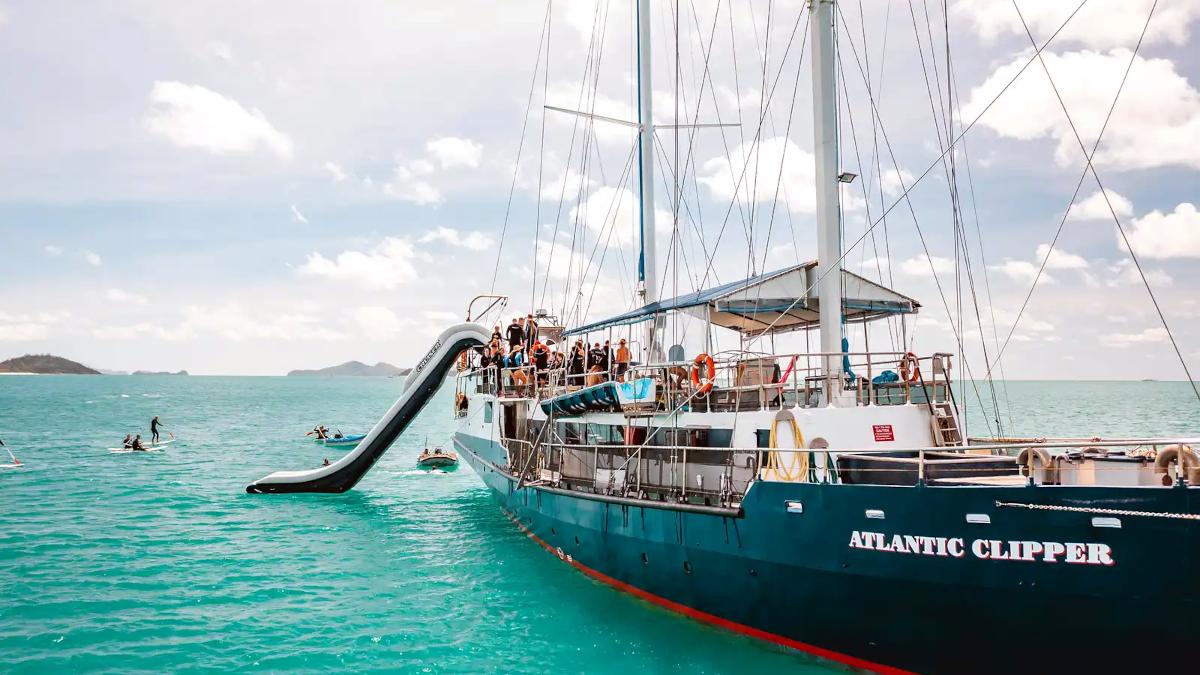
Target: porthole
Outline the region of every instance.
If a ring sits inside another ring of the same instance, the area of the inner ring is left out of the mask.
[[[641,557],[643,564],[648,564],[648,556],[644,551],[641,555]]]
[[[551,529],[551,533],[552,535],[556,535],[556,529],[552,527]]]
[[[574,539],[576,546],[579,546],[580,545],[580,541],[577,535],[576,537],[575,535]]]
[[[691,574],[692,571],[690,563],[691,562],[685,561],[683,563],[683,569],[686,574]]]

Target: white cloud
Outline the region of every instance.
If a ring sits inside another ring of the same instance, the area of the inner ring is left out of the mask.
[[[1168,337],[1167,331],[1162,327],[1146,329],[1138,333],[1115,333],[1103,335],[1099,338],[1104,345],[1112,347],[1127,347],[1141,344],[1158,343],[1165,342]]]
[[[1014,280],[1022,282],[1032,282],[1037,277],[1039,266],[1027,261],[1010,259],[1001,264],[989,266],[989,269],[999,272],[1009,277]],[[1056,280],[1048,274],[1044,272],[1040,275],[1039,284],[1048,284],[1055,283]]]
[[[901,168],[898,172],[895,168],[884,170],[881,175],[880,184],[884,194],[892,197],[900,195],[904,189],[913,186],[913,175],[906,169]]]
[[[0,311],[0,342],[26,342],[44,340],[50,337],[50,329],[52,325],[63,321],[71,316],[66,312],[41,312],[34,314],[10,314]]]
[[[49,244],[44,247],[44,251],[47,255],[52,256],[58,256],[63,253],[63,249],[57,245]]]
[[[413,325],[413,321],[403,319],[390,309],[383,306],[363,306],[353,310],[352,317],[359,326],[361,334],[373,341],[379,341],[390,340],[402,334]]]
[[[343,251],[333,261],[316,252],[309,254],[306,261],[299,269],[304,274],[356,284],[372,290],[392,290],[419,277],[413,261],[419,257],[409,241],[388,236],[370,251]]]
[[[815,209],[815,168],[813,155],[785,137],[776,137],[763,140],[759,145],[741,144],[731,152],[729,158],[720,155],[702,163],[698,181],[708,187],[714,197],[721,200],[730,200],[737,196],[741,201],[772,202],[778,192],[781,203],[785,196],[791,211],[795,213],[813,213]]]
[[[1063,250],[1061,246],[1056,246],[1051,256],[1045,265],[1046,269],[1061,270],[1080,270],[1088,268],[1089,264],[1083,257]],[[1042,244],[1037,247],[1035,255],[1036,261],[1039,265],[1051,252],[1049,244]]]
[[[189,305],[184,308],[181,320],[174,326],[166,327],[160,323],[141,322],[134,324],[96,327],[90,331],[94,338],[106,340],[130,340],[148,338],[174,342],[201,336],[210,336],[233,342],[242,342],[252,340],[303,341],[325,341],[346,339],[344,334],[329,327],[329,322],[321,316],[289,310],[265,310],[257,306],[250,310],[238,301],[211,306]]]
[[[1122,286],[1132,286],[1143,287],[1144,283],[1140,274],[1130,258],[1124,258],[1109,266],[1105,285],[1111,288]],[[1172,285],[1174,280],[1169,274],[1160,269],[1144,269],[1146,279],[1153,289]]]
[[[902,273],[914,276],[930,276],[953,272],[955,266],[953,260],[937,256],[928,257],[924,255],[919,255],[899,263],[899,269]]]
[[[1127,235],[1134,250],[1139,256],[1155,259],[1184,258],[1200,258],[1200,213],[1192,203],[1180,203],[1170,214],[1155,210],[1139,218],[1134,219],[1127,229]],[[1118,232],[1118,243],[1120,247],[1125,248]]]
[[[440,191],[429,182],[419,177],[427,173],[428,162],[419,160],[406,164],[399,164],[394,168],[392,180],[385,184],[383,188],[385,193],[400,200],[410,202],[420,206],[427,205],[436,205],[443,201]]]
[[[218,59],[230,63],[234,63],[234,57],[231,45],[227,42],[216,40],[208,43],[204,50],[205,56]]]
[[[336,182],[343,182],[348,178],[348,174],[343,169],[340,165],[331,161],[326,161],[322,166],[323,169],[330,174],[331,178]]]
[[[97,267],[102,265],[102,258],[97,254],[89,250],[83,250],[82,255],[86,262],[91,265]]]
[[[1025,30],[1021,22],[1022,15],[1032,32],[1040,41],[1057,30],[1079,4],[1076,0],[1041,0],[1021,3],[1021,15],[1017,14],[1011,0],[956,0],[952,8],[953,14],[968,19],[978,34],[989,40],[1005,34],[1015,34],[1025,39]],[[1155,0],[1094,0],[1081,9],[1056,39],[1058,43],[1074,42],[1095,48],[1133,46],[1137,41]],[[1167,42],[1183,46],[1189,40],[1189,23],[1200,15],[1200,3],[1196,0],[1175,0],[1168,3],[1159,2],[1145,37],[1145,44]]]
[[[610,244],[623,248],[630,246],[639,239],[639,201],[632,191],[626,188],[617,188],[609,186],[602,186],[591,192],[580,205],[572,208],[568,216],[568,222],[580,221],[599,240],[601,249]],[[655,229],[660,235],[671,232],[672,216],[667,210],[655,209]]]
[[[444,137],[431,140],[426,143],[426,151],[437,159],[443,169],[458,167],[476,168],[480,165],[483,149],[482,145],[469,139],[454,137]]]
[[[296,205],[291,205],[290,209],[293,221],[299,224],[306,224],[310,221],[300,212]]]
[[[217,155],[248,154],[261,148],[287,160],[293,153],[293,141],[270,124],[261,111],[252,108],[248,110],[236,101],[199,85],[190,85],[175,81],[156,81],[149,95],[150,107],[143,122],[147,130],[180,147],[201,149]]]
[[[1098,220],[1111,220],[1113,210],[1120,217],[1127,217],[1133,214],[1133,205],[1130,200],[1112,190],[1097,191],[1073,205],[1068,215],[1069,220],[1077,221]],[[1112,210],[1108,207],[1111,202]],[[1107,202],[1104,195],[1107,195]]]
[[[144,305],[148,304],[148,299],[142,295],[125,291],[118,288],[109,288],[104,293],[104,298],[111,302],[121,304]]]
[[[427,243],[438,241],[451,245],[478,251],[486,250],[494,245],[494,240],[491,236],[479,231],[461,232],[455,229],[444,227],[437,227],[427,232],[419,239],[419,243]]]
[[[1137,56],[1120,100],[1093,161],[1096,166],[1127,170],[1176,165],[1200,168],[1200,94],[1175,68],[1174,63],[1165,59],[1149,59]],[[979,123],[1006,137],[1023,140],[1050,139],[1056,142],[1055,161],[1062,166],[1077,166],[1083,161],[1082,153],[1054,91],[1039,64],[1032,65],[981,119]],[[1106,53],[1087,51],[1060,54],[1042,53],[1085,145],[1090,152],[1131,55],[1127,49],[1116,49]],[[972,90],[962,113],[965,119],[972,120],[1027,62],[1030,53],[1023,52],[998,68],[981,84]]]

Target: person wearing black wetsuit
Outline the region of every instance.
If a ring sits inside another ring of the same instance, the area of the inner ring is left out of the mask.
[[[506,335],[509,345],[510,352],[514,350],[519,346],[525,344],[525,338],[524,319],[519,320],[514,318],[512,322],[508,327],[506,331]]]
[[[156,416],[151,420],[151,425],[152,443],[157,444],[160,438],[159,431],[160,424],[158,416]]]

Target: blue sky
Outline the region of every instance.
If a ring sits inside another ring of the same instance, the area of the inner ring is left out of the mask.
[[[410,365],[441,325],[461,317],[468,299],[490,287],[547,5],[407,2],[174,4],[127,1],[93,5],[0,1],[0,251],[0,358],[45,350],[103,368],[266,374],[354,359]],[[750,213],[757,270],[811,258],[813,253],[811,104],[806,50],[786,44],[804,10],[801,2],[719,2],[697,2],[681,21],[681,107],[687,120],[742,119],[738,129],[702,131],[680,151],[692,170],[685,192],[680,241],[684,263],[661,271],[671,288],[690,291],[705,267],[725,282],[746,272]],[[540,111],[543,103],[576,108],[596,26],[604,27],[602,59],[585,97],[598,114],[632,117],[630,2],[553,2],[550,57],[540,62],[497,284],[523,313],[532,304],[564,309],[578,288],[579,264],[594,263],[583,282],[593,320],[631,305],[634,200],[622,175],[633,137],[625,127],[596,124],[585,168],[577,118]],[[1188,205],[1200,202],[1200,54],[1193,36],[1200,0],[1160,2],[1095,163],[1187,359],[1200,368],[1200,307],[1197,303],[1200,216]],[[1179,378],[1181,369],[1092,179],[1088,180],[1006,353],[1005,372],[1014,377]],[[1011,326],[1084,164],[1039,63],[1033,64],[966,137],[975,201],[964,209],[977,288],[982,296],[985,270],[1001,340]],[[861,30],[857,3],[843,3],[842,168],[864,176],[846,195],[845,237],[856,240],[868,221],[860,186],[869,189],[871,219],[940,154],[920,53],[945,76],[940,9],[893,0],[863,0],[866,30]],[[914,327],[917,351],[958,350],[930,268],[948,290],[954,287],[953,238],[946,177],[939,167],[910,193],[933,260],[926,260],[905,202],[888,217],[890,260],[872,264],[873,250],[849,252],[847,266],[874,278],[882,265],[894,287],[925,304]],[[1044,55],[1085,144],[1094,139],[1152,2],[1091,0]],[[960,129],[1032,52],[1010,1],[948,3]],[[656,122],[672,120],[674,88],[669,3],[654,3]],[[883,181],[856,160],[849,129],[852,115],[861,155],[872,152],[871,103],[853,57],[866,49],[881,122],[896,158],[882,157]],[[1019,2],[1036,40],[1045,40],[1078,2]],[[671,241],[670,185],[657,185],[661,264]],[[756,146],[764,57],[779,81]],[[966,354],[983,368],[973,307],[964,307]],[[758,169],[757,190],[733,189],[747,156]],[[711,261],[703,260],[732,201],[734,214]],[[702,78],[705,44],[716,17],[709,78]],[[659,130],[662,156],[673,158],[673,133]],[[986,245],[984,266],[975,239],[975,208]]]

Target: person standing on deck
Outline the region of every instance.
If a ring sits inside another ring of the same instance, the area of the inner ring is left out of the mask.
[[[514,318],[512,322],[508,327],[506,333],[510,351],[514,351],[517,347],[526,343],[525,328],[525,319],[523,318]]]
[[[605,373],[605,379],[607,380],[612,379],[612,372],[613,356],[611,342],[606,340],[603,346],[600,364]]]
[[[527,351],[531,350],[533,343],[538,340],[538,325],[534,318],[533,314],[528,314],[526,318],[524,327],[525,333],[524,337]]]
[[[160,425],[159,418],[160,417],[156,416],[152,419],[150,426],[151,427],[152,443],[157,444],[160,439],[159,429]]]
[[[626,344],[626,339],[620,339],[618,345],[615,356],[616,366],[616,373],[619,381],[624,382],[626,373],[629,367],[631,359],[631,354]]]

